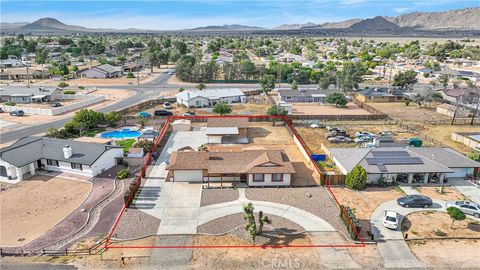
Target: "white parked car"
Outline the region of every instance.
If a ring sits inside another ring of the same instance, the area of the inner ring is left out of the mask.
[[[315,129],[320,127],[319,126],[318,124],[311,124],[310,127],[311,128]]]
[[[391,210],[387,210],[384,212],[383,225],[384,227],[395,230],[398,228],[399,222],[399,214],[396,212]]]
[[[172,107],[171,103],[167,102],[164,102],[163,105],[164,108],[167,109],[171,109]]]

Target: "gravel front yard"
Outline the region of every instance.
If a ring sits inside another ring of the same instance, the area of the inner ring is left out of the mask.
[[[247,198],[253,200],[274,202],[293,206],[311,213],[323,219],[332,225],[336,229],[346,235],[348,235],[346,228],[339,216],[340,211],[330,197],[327,190],[322,187],[310,187],[306,188],[252,188],[246,189],[246,194]],[[311,195],[311,197],[307,197],[307,193]]]
[[[197,233],[208,234],[221,234],[226,233],[230,231],[239,226],[243,228],[246,223],[244,219],[244,215],[240,213],[236,214],[230,215],[224,217],[213,220],[202,225],[197,228]],[[274,215],[266,215],[273,221],[269,226],[276,228],[288,233],[299,233],[304,231],[303,227],[287,219]]]
[[[220,189],[202,189],[201,207],[209,205],[232,201],[238,199],[239,195],[238,190],[231,188],[224,188]]]
[[[147,236],[156,235],[160,224],[161,220],[154,217],[138,209],[132,208],[127,208],[123,214],[119,223],[115,230],[113,237],[115,239],[133,239],[142,237]]]

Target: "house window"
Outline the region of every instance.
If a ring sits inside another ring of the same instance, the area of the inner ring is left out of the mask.
[[[52,166],[59,167],[59,162],[57,160],[47,159],[47,164],[48,166]]]
[[[71,168],[75,170],[83,170],[82,168],[82,164],[75,163],[71,163]]]
[[[283,182],[283,174],[279,173],[276,173],[272,174],[272,182]]]
[[[264,174],[253,174],[253,182],[264,182]]]
[[[196,102],[195,100],[195,106],[198,106],[196,107],[201,106],[201,101],[197,100]]]

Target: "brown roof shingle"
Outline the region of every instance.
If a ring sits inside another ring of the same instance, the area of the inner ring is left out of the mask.
[[[233,127],[244,128],[248,128],[249,124],[249,119],[245,117],[246,118],[208,118],[207,123],[207,127]]]

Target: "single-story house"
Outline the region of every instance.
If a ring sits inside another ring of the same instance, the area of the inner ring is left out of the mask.
[[[123,148],[111,145],[52,138],[29,136],[18,140],[10,146],[0,149],[0,178],[6,180],[23,180],[35,174],[37,170],[64,172],[92,177],[99,174],[115,165],[117,159],[123,158]]]
[[[462,103],[468,103],[466,102],[474,103],[476,100],[476,89],[467,87],[457,87],[457,88],[441,90],[440,92],[445,100],[447,100],[453,103],[457,102],[459,98],[462,98]]]
[[[473,174],[475,168],[480,167],[480,163],[473,161],[449,148],[433,147],[380,147],[376,148],[329,148],[330,156],[340,171],[345,175],[351,171],[355,166],[360,165],[367,171],[368,183],[375,183],[382,179],[384,181],[404,181],[410,183],[416,182],[427,183],[431,181],[444,182],[445,177],[463,178],[469,174]]]
[[[191,151],[177,152],[172,153],[169,164],[165,169],[169,170],[170,180],[180,182],[202,182],[206,183],[213,182],[245,182],[250,186],[291,186],[292,175],[296,173],[284,150],[246,150],[237,152],[195,152]]]
[[[280,101],[292,103],[301,102],[320,103],[324,103],[327,95],[327,91],[322,90],[318,89],[304,88],[299,88],[298,90],[288,89],[276,89]]]
[[[195,90],[189,90],[183,91],[177,94],[176,97],[177,104],[186,106],[187,107],[207,107],[212,106],[219,102],[234,103],[246,102],[246,97],[244,93],[238,88],[231,88],[229,89],[217,89]]]
[[[405,100],[404,90],[398,88],[382,87],[376,87],[374,88],[367,88],[361,89],[356,92],[356,98],[363,102],[400,102]]]
[[[7,86],[0,89],[0,102],[13,102],[21,104],[34,103],[50,102],[51,101],[57,100],[62,93],[61,89],[56,87],[40,87],[36,86],[28,87],[13,87]]]
[[[439,71],[435,73],[435,76],[438,77],[441,75],[448,75],[458,79],[463,78],[470,79],[468,80],[475,81],[479,81],[480,79],[480,73],[475,72],[467,70],[461,70],[446,68],[445,70]]]
[[[139,71],[141,69],[141,65],[138,64],[134,62],[128,62],[122,65],[122,69],[124,73],[133,72]]]
[[[39,69],[30,68],[29,67],[28,72],[26,68],[11,68],[9,69],[2,69],[0,72],[0,80],[21,80],[32,79],[49,78],[50,74],[46,68],[45,70]]]
[[[207,123],[206,134],[208,138],[208,143],[217,144],[244,144],[248,143],[247,133],[249,125],[249,119],[245,117],[237,117],[235,118],[208,118]]]
[[[105,64],[101,65],[86,69],[77,72],[77,73],[80,77],[91,78],[111,78],[120,77],[124,74],[123,73],[122,67],[119,67],[113,66],[109,64]]]
[[[1,59],[0,62],[0,68],[15,68],[22,67],[26,66],[24,62],[20,60],[16,59]]]

